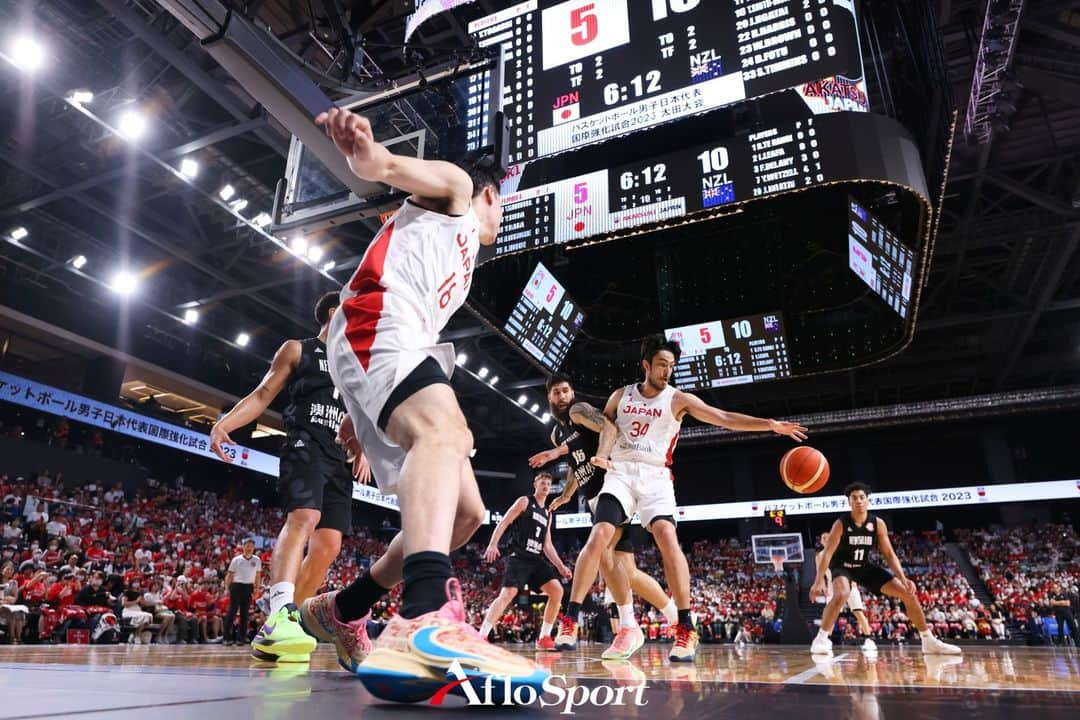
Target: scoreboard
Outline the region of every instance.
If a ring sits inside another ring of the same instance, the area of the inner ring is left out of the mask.
[[[529,0],[470,23],[468,29],[481,46],[502,46],[507,52],[505,71],[505,111],[511,127],[510,162],[523,162],[614,138],[760,96],[824,80],[853,86],[851,95],[866,99],[854,4],[847,0]],[[841,108],[865,110],[864,103],[847,104]]]
[[[906,319],[912,292],[912,270],[914,253],[865,208],[852,198],[849,198],[849,268],[901,317]]]
[[[538,263],[504,328],[506,333],[547,369],[554,371],[559,369],[574,339],[585,320],[585,315],[566,292],[564,287],[542,263]]]
[[[784,378],[792,374],[782,319],[778,312],[721,321],[711,322],[664,330],[666,338],[679,343],[682,353],[672,375],[672,383],[681,389],[691,391]]]

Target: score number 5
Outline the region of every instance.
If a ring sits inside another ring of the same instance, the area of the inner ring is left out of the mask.
[[[571,11],[570,17],[571,37],[572,43],[577,46],[587,45],[597,38],[599,31],[599,19],[595,12],[595,3],[590,3]]]
[[[628,0],[570,0],[544,9],[541,14],[543,71],[549,70],[579,60],[588,56],[603,54],[606,50],[630,43]]]

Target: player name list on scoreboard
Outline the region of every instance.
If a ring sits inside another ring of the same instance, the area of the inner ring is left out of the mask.
[[[688,326],[666,330],[666,337],[680,344],[682,355],[673,372],[673,383],[683,390],[699,390],[790,377],[791,371],[782,318],[778,312]]]

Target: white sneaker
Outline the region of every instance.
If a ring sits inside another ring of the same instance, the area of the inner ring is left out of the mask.
[[[876,654],[878,649],[875,642],[871,638],[867,637],[861,647],[862,652],[865,654]]]
[[[962,654],[962,649],[958,646],[946,643],[935,637],[928,638],[930,639],[922,638],[922,651],[924,655],[958,655]]]
[[[826,637],[819,635],[817,635],[811,645],[811,651],[812,655],[832,655],[832,642]]]

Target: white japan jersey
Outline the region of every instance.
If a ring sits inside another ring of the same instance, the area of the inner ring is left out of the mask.
[[[636,462],[663,467],[671,465],[673,453],[681,426],[681,421],[675,418],[671,405],[676,389],[670,385],[653,398],[643,397],[636,384],[625,387],[618,408],[615,421],[619,433],[618,440],[611,456],[612,461]]]

